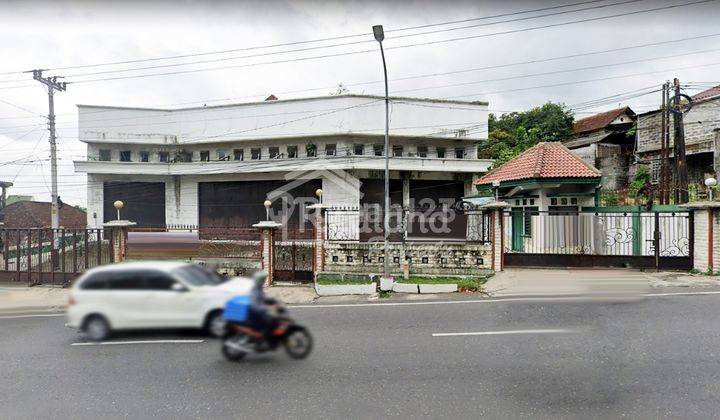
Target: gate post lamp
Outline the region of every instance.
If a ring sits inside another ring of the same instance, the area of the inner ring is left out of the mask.
[[[322,204],[322,200],[323,190],[321,189],[317,189],[315,192],[316,196],[317,195],[319,202],[319,204]]]
[[[124,206],[124,205],[123,201],[120,200],[116,200],[113,204],[117,212],[117,220],[120,220],[120,211]]]
[[[384,193],[384,248],[383,271],[383,278],[388,279],[390,275],[389,270],[389,253],[388,249],[389,235],[389,210],[390,206],[389,199],[389,105],[388,86],[387,69],[383,46],[384,34],[384,30],[382,25],[376,25],[372,27],[374,38],[379,44],[382,60],[384,76],[385,96],[385,128],[384,149],[385,165],[384,176],[385,180]]]
[[[266,210],[266,220],[270,222],[269,211],[272,204],[272,203],[270,200],[266,199],[263,204]]]
[[[718,183],[717,179],[710,177],[711,178],[707,178],[704,182],[708,190],[708,195],[709,201],[713,201],[713,189]]]

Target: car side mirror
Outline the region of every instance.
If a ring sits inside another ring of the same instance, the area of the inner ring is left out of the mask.
[[[171,286],[171,290],[173,291],[180,292],[186,292],[189,290],[184,285],[178,282],[176,282]]]

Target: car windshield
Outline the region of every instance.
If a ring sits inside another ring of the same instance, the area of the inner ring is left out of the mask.
[[[217,285],[223,282],[223,278],[214,272],[195,265],[189,265],[173,270],[173,274],[180,278],[184,282],[193,286],[209,286]]]

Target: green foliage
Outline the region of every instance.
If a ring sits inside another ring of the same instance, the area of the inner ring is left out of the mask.
[[[637,129],[637,124],[635,123],[633,123],[626,133],[626,137],[631,138],[635,137]]]
[[[620,205],[620,200],[618,192],[614,190],[601,190],[601,206],[616,206]]]
[[[494,167],[501,165],[539,142],[554,141],[563,141],[571,135],[574,122],[574,117],[571,111],[563,104],[556,104],[549,102],[543,105],[524,112],[515,112],[503,114],[498,117],[493,114],[489,114],[488,127],[488,140],[478,147],[479,158],[495,159]]]
[[[321,278],[317,279],[317,283],[321,285],[348,285],[369,284],[371,280],[363,281],[355,279],[344,279],[339,277],[337,278]]]
[[[649,168],[646,166],[640,166],[637,171],[632,182],[629,187],[629,195],[634,198],[637,198],[639,190],[648,182],[651,180],[651,176]]]

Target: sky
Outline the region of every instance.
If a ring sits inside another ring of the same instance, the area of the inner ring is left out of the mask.
[[[85,206],[85,175],[74,173],[72,161],[85,158],[85,144],[77,140],[77,104],[172,108],[256,101],[273,94],[282,99],[332,94],[341,83],[353,94],[383,94],[381,57],[371,27],[378,24],[384,25],[390,95],[488,101],[491,112],[523,111],[550,101],[567,104],[579,118],[627,104],[639,113],[653,109],[660,103],[660,85],[677,76],[690,95],[720,82],[720,1],[679,0],[433,1],[244,1],[240,2],[180,1],[0,1],[0,6],[0,180],[15,182],[9,194],[31,195],[37,200],[50,201],[49,138],[46,125],[47,95],[41,84],[24,71],[41,68],[46,76],[63,76],[68,90],[55,94],[58,134],[59,194],[64,202]]]

